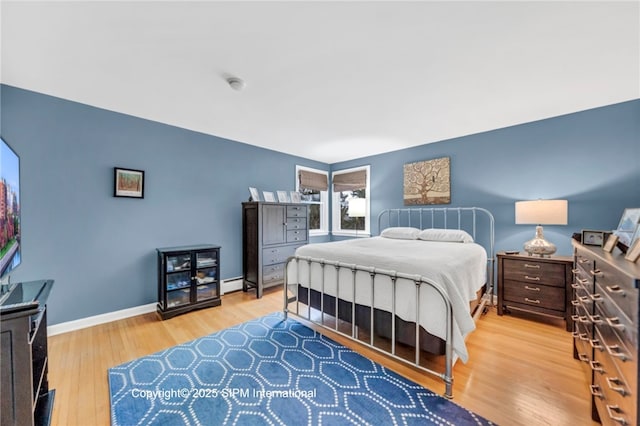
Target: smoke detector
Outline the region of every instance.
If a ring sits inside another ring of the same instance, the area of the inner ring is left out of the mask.
[[[230,87],[235,90],[237,91],[241,91],[245,86],[246,85],[244,81],[240,78],[236,77],[228,77],[226,80]]]

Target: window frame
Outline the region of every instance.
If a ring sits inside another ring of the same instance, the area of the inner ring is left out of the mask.
[[[309,236],[324,236],[329,235],[329,196],[328,194],[330,186],[327,191],[320,191],[320,202],[302,202],[309,205],[314,204],[320,204],[320,229],[309,229]],[[329,171],[317,169],[305,166],[296,165],[295,170],[295,188],[297,192],[300,192],[299,181],[299,171],[302,170],[319,174],[323,174],[327,177],[327,181],[329,181]]]
[[[332,209],[332,235],[338,236],[361,237],[367,237],[371,236],[370,217],[370,198],[370,165],[364,165],[350,168],[333,171],[331,177],[331,184],[329,190],[331,191]],[[365,194],[366,204],[365,229],[361,231],[362,230],[341,229],[341,214],[340,197],[339,193],[333,191],[333,186],[334,176],[336,175],[354,172],[361,170],[365,170],[366,174],[366,183]]]

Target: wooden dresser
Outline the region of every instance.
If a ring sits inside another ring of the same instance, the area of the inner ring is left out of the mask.
[[[570,302],[571,292],[571,271],[573,262],[571,257],[557,256],[546,258],[536,257],[525,254],[507,254],[503,252],[497,254],[498,262],[498,315],[502,315],[511,309],[563,318],[566,322],[567,331],[572,331]]]
[[[308,243],[309,236],[308,225],[308,205],[295,203],[246,202],[242,204],[243,220],[243,292],[251,288],[256,288],[257,298],[262,297],[263,289],[277,285],[283,284],[285,263],[288,257],[292,256],[297,248]]]
[[[636,425],[638,420],[638,315],[639,309],[638,288],[640,284],[640,264],[629,262],[617,248],[611,253],[607,253],[600,247],[583,245],[573,240],[574,254],[574,295],[572,303],[574,307],[573,317],[575,326],[573,334],[574,340],[574,358],[581,362],[590,386],[592,397],[592,418],[604,425]]]

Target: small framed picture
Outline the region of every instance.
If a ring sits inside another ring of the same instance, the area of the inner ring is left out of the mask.
[[[291,191],[290,193],[291,197],[291,202],[294,203],[301,203],[301,195],[299,192],[295,191]]]
[[[131,169],[126,169],[118,167],[114,167],[114,197],[144,198],[144,171]]]
[[[278,202],[285,203],[289,202],[289,197],[287,192],[285,191],[277,191],[277,194]]]
[[[250,201],[260,201],[260,198],[259,193],[257,189],[253,187],[249,187],[250,194],[251,196]]]
[[[627,248],[631,246],[633,236],[637,226],[640,222],[640,208],[626,208],[624,211],[619,223],[618,227],[614,233],[619,237],[619,243],[620,243]]]
[[[582,244],[587,245],[600,246],[600,247],[604,246],[605,242],[607,241],[607,237],[612,233],[608,231],[590,230],[582,230]]]
[[[607,252],[611,253],[615,247],[617,242],[618,242],[618,236],[613,234],[611,234],[607,239],[605,245],[603,246],[603,250]]]
[[[640,256],[640,239],[638,239],[631,245],[625,256],[625,259],[630,261],[632,262],[636,262]]]
[[[273,192],[263,191],[264,201],[267,202],[276,202],[275,197]]]

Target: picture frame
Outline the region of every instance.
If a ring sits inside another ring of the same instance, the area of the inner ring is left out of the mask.
[[[263,195],[265,203],[266,202],[276,202],[275,197],[273,192],[263,191]]]
[[[631,238],[630,247],[640,240],[640,225],[639,223],[636,227],[635,231]]]
[[[640,222],[640,208],[625,208],[617,228],[614,232],[619,238],[618,244],[623,246],[623,249],[628,249],[631,245],[634,234]]]
[[[260,197],[259,192],[255,187],[249,187],[250,197],[250,201],[260,201]]]
[[[290,202],[289,197],[287,191],[282,191],[280,190],[276,192],[277,194],[278,203],[279,202],[284,203]]]
[[[299,192],[295,191],[291,191],[290,194],[292,203],[301,203],[301,195]]]
[[[131,169],[119,167],[114,167],[114,197],[144,198],[144,183],[145,172],[142,170]]]
[[[614,234],[610,234],[607,239],[605,244],[602,249],[606,252],[611,253],[615,247],[618,241],[618,236]]]
[[[607,241],[608,236],[613,233],[610,231],[593,230],[583,229],[582,234],[581,241],[583,245],[587,245],[598,246],[603,247]]]
[[[636,262],[640,256],[640,239],[637,239],[630,247],[625,256],[625,259],[630,261],[632,262]]]
[[[443,157],[433,159],[404,164],[403,169],[403,197],[405,206],[420,205],[447,204],[451,204],[451,182],[450,157]]]

